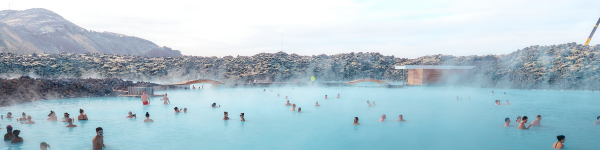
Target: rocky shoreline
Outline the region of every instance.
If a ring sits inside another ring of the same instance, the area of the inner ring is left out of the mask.
[[[30,102],[38,100],[42,100],[66,98],[89,97],[114,97],[125,93],[128,87],[138,86],[145,87],[158,86],[158,84],[146,82],[138,82],[126,81],[114,78],[100,79],[91,79],[93,78],[83,79],[72,78],[68,79],[47,79],[33,78],[27,76],[11,79],[0,79],[0,106],[5,106],[19,103]]]

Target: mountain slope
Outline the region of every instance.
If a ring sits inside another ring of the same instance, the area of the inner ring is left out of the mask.
[[[62,52],[81,53],[89,52],[94,53],[157,56],[181,56],[181,52],[165,47],[161,47],[150,41],[136,37],[107,32],[96,32],[87,30],[76,25],[70,22],[59,15],[49,10],[36,8],[21,11],[11,10],[0,11],[0,52],[8,52],[18,54],[45,53],[58,53]]]

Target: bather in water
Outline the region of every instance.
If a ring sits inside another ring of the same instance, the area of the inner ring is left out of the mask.
[[[509,102],[509,100],[506,100],[505,106],[506,105],[511,105]]]
[[[50,115],[49,113],[47,121],[57,121],[57,116],[56,116],[54,111],[51,110]]]
[[[328,99],[326,94],[324,99]]]
[[[241,121],[245,121],[244,114],[245,113],[241,113],[240,115]]]
[[[148,117],[150,116],[148,112],[146,112],[145,117],[146,115],[146,120],[145,118],[144,122],[153,122],[153,120]]]
[[[353,125],[359,125],[361,124],[357,121],[359,121],[358,117],[355,117],[354,120]]]
[[[212,102],[214,103],[210,106],[213,108],[217,108],[217,106],[216,102]],[[220,106],[220,105],[219,104],[219,106]]]
[[[78,120],[88,120],[88,118],[86,114],[84,114],[84,110],[80,109],[79,113],[80,111],[80,115],[78,116]]]
[[[372,106],[370,102],[370,101],[367,100],[368,106],[369,107],[371,107]]]
[[[174,110],[175,113],[180,113],[182,109],[178,109],[178,107],[174,107],[175,112]]]
[[[27,117],[27,121],[25,122],[21,122],[21,124],[35,124],[35,122],[31,121],[31,117],[32,118],[29,114]]]
[[[286,102],[285,106],[289,106],[293,104],[289,103],[289,100],[287,100],[287,104]]]
[[[6,126],[7,132],[4,136],[4,140],[6,141],[7,140],[12,140],[14,136],[13,134],[13,130],[11,125],[8,125]]]
[[[557,138],[558,142],[556,142],[553,144],[553,148],[560,149],[564,148],[564,145],[563,145],[565,141],[565,136],[563,135],[558,135]]]
[[[77,125],[73,125],[72,122],[73,124],[73,120],[74,119],[70,118],[68,120],[68,125],[65,127],[77,127]]]
[[[20,134],[20,130],[15,130],[11,133],[13,133],[13,140],[12,138],[11,143],[18,143],[23,142],[23,138],[18,136]]]
[[[128,115],[126,118],[137,118],[136,115],[137,114],[132,114],[131,110],[130,112],[129,110]]]
[[[229,120],[228,113],[227,111],[224,112],[224,116],[223,120]]]
[[[298,108],[298,113],[301,113],[301,107]]]
[[[540,122],[542,118],[541,115],[537,115],[536,120],[532,121],[531,126],[540,126]]]
[[[521,121],[521,116],[518,116],[516,120],[516,123],[520,123]]]
[[[396,121],[407,121],[403,119],[403,115],[399,115],[399,119]]]
[[[101,127],[97,127],[96,130],[97,135],[93,138],[93,150],[100,150],[106,146],[103,143],[103,129]]]
[[[170,101],[168,97],[167,98],[167,93],[165,93],[163,98],[159,99],[164,102],[165,106],[167,104],[170,104]]]
[[[291,111],[295,111],[296,105],[297,104],[292,104],[292,106]]]
[[[316,106],[321,106],[318,104],[318,100],[315,105]]]
[[[338,94],[336,98],[340,98],[340,94]]]
[[[600,124],[600,116],[598,116],[597,119],[598,120],[593,123],[595,124]]]
[[[386,119],[386,115],[384,114],[383,114],[379,121],[384,121]]]
[[[64,117],[62,118],[62,122],[67,122],[69,117],[70,117],[70,113],[69,115],[66,111],[64,114]]]
[[[523,116],[522,119],[522,120],[519,125],[518,128],[521,129],[529,129],[532,125],[531,124],[528,126],[526,128],[524,124],[527,123],[528,117],[527,116]]]
[[[508,127],[509,126],[510,120],[509,118],[505,118],[505,125],[503,126]]]
[[[9,112],[8,111],[6,119],[7,118],[13,118],[12,115],[12,114],[13,113]]]
[[[500,100],[496,100],[495,103],[495,105],[500,105]]]
[[[45,142],[41,142],[40,145],[40,149],[43,150],[47,150],[47,148],[50,148],[50,145]]]

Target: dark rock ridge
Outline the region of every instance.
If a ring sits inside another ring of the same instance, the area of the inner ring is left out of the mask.
[[[252,56],[201,57],[197,56],[162,57],[148,57],[124,55],[113,55],[88,53],[82,54],[65,53],[55,54],[19,55],[4,53],[0,54],[0,77],[7,78],[23,75],[30,75],[45,78],[58,78],[63,77],[84,78],[92,76],[100,78],[118,78],[130,80],[160,81],[175,83],[189,79],[211,79],[228,83],[247,83],[255,80],[279,82],[286,81],[310,81],[310,76],[315,76],[318,81],[349,81],[357,79],[372,78],[393,81],[402,80],[403,73],[394,69],[394,65],[468,65],[477,66],[465,75],[438,84],[449,85],[500,88],[534,89],[581,90],[600,90],[600,54],[600,45],[589,46],[573,43],[555,45],[527,47],[508,54],[500,55],[468,56],[433,55],[412,59],[401,58],[374,53],[347,53],[332,55],[322,55],[304,56],[282,52],[274,53],[262,53]]]
[[[26,76],[15,78],[15,79],[0,79],[0,106],[4,106],[19,103],[41,100],[65,98],[86,97],[100,97],[117,96],[127,90],[127,87],[140,86],[148,87],[149,86],[157,86],[157,84],[146,82],[140,82],[124,81],[116,78],[98,79],[38,79],[33,78]]]
[[[47,53],[54,53],[67,52],[80,54],[85,52],[111,54],[115,54],[157,56],[181,56],[181,52],[167,47],[161,47],[150,41],[140,38],[107,32],[98,32],[87,30],[74,24],[55,13],[45,9],[37,8],[20,11],[14,10],[6,10],[0,11],[0,52],[8,52],[18,54]]]

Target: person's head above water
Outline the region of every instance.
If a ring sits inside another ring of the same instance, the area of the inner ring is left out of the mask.
[[[600,116],[599,117],[598,115],[597,120],[600,120]]]
[[[521,120],[523,121],[521,122],[526,122],[528,118],[527,116],[523,116]]]
[[[44,148],[50,148],[50,145],[45,142],[41,142],[40,144],[40,148],[46,149]]]
[[[66,111],[64,114],[65,119],[66,118],[70,117],[69,116],[69,115]]]
[[[541,115],[537,115],[537,117],[536,118],[540,120],[542,119]]]
[[[176,107],[174,107],[174,110],[177,111],[179,109]]]
[[[244,117],[244,113],[241,113],[240,116],[243,117]]]
[[[80,109],[79,113],[80,111],[80,114],[84,113],[84,110],[82,109]]]
[[[13,129],[11,125],[7,125],[6,128],[7,129],[7,133],[11,133],[13,130]]]
[[[384,113],[382,116],[382,119],[386,119],[386,115]]]
[[[224,111],[224,115],[228,115],[228,112],[226,111]]]
[[[301,107],[299,107],[298,110],[298,112],[301,112]]]
[[[19,133],[20,135],[20,130],[15,130],[12,132],[15,137],[18,137]]]
[[[97,135],[99,136],[103,136],[103,129],[101,127],[97,127],[96,130]]]
[[[68,118],[68,121],[66,122],[71,123],[73,122],[72,118]]]
[[[146,94],[146,91],[143,91],[142,94]]]
[[[505,118],[505,122],[510,122],[510,119],[509,118]]]
[[[31,118],[31,115],[28,115],[27,118],[29,120],[31,120],[32,116]]]
[[[148,112],[147,111],[145,115],[148,119],[149,117],[150,116]]]
[[[54,111],[51,110],[49,115],[48,116],[50,117],[54,115]]]
[[[558,134],[557,139],[559,142],[565,140],[565,136],[563,135],[559,135]]]
[[[356,117],[354,119],[354,123],[358,123],[359,119],[360,118]]]
[[[165,96],[167,96],[167,93],[165,93]]]

